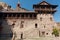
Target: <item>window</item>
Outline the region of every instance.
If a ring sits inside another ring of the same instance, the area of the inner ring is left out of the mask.
[[[40,36],[40,30],[39,32],[39,38]]]
[[[45,9],[45,6],[44,6],[42,7],[41,8],[41,9]]]
[[[45,29],[45,24],[44,27]]]
[[[42,32],[42,35],[45,35],[45,32]]]
[[[43,31],[42,34],[43,37],[45,37],[45,31]]]
[[[25,21],[21,21],[21,24],[25,23],[23,22]]]
[[[21,33],[21,39],[23,39],[23,33]]]
[[[21,25],[20,28],[23,28],[23,25],[24,21],[21,21]]]
[[[50,17],[51,22],[52,21],[52,17]]]
[[[40,17],[40,21],[42,21],[42,17]]]
[[[14,28],[15,23],[12,24],[13,28]]]
[[[45,34],[48,35],[48,33]]]
[[[13,24],[12,25],[14,29],[15,22],[17,21],[13,21]]]
[[[37,24],[35,24],[35,28],[37,28]]]

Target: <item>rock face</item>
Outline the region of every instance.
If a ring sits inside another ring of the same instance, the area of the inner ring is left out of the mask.
[[[7,5],[3,3],[3,5],[2,5],[0,4],[2,6],[3,6],[3,10],[1,10],[0,15],[0,21],[2,22],[1,25],[3,28],[1,33],[2,37],[1,39],[6,40],[4,39],[9,40],[18,40],[22,39],[20,40],[28,38],[33,38],[46,37],[53,37],[52,32],[53,28],[56,27],[57,27],[57,25],[53,18],[53,15],[56,10],[54,9],[58,6],[56,5],[52,5],[44,1],[38,4],[33,6],[34,7],[34,11],[29,11],[23,8],[22,9],[19,5],[21,4],[17,4],[17,5],[16,9],[12,9],[11,6]],[[5,7],[6,5],[7,9]],[[4,5],[5,5],[5,6],[4,7]],[[5,9],[7,10],[4,10]]]
[[[3,9],[7,9],[8,5],[6,3],[0,2],[0,6],[2,6],[0,8],[3,7]],[[2,9],[1,8],[1,10],[2,10]]]

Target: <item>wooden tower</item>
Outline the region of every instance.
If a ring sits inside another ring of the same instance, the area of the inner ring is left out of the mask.
[[[57,11],[54,9],[58,6],[57,5],[53,5],[46,2],[47,1],[41,1],[43,2],[33,5],[33,7],[35,11],[36,12],[41,13],[45,13],[50,14],[48,13],[52,14]]]

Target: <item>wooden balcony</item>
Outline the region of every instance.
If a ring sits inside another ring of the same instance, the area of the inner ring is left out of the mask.
[[[55,9],[35,9],[39,11],[39,10],[42,11],[51,11],[52,12],[57,10]]]

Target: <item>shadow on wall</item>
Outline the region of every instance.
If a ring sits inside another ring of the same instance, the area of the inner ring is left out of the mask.
[[[0,26],[2,29],[0,31],[0,40],[11,40],[13,35],[13,33],[11,29],[12,27],[13,26],[9,25],[6,19],[0,19]]]

